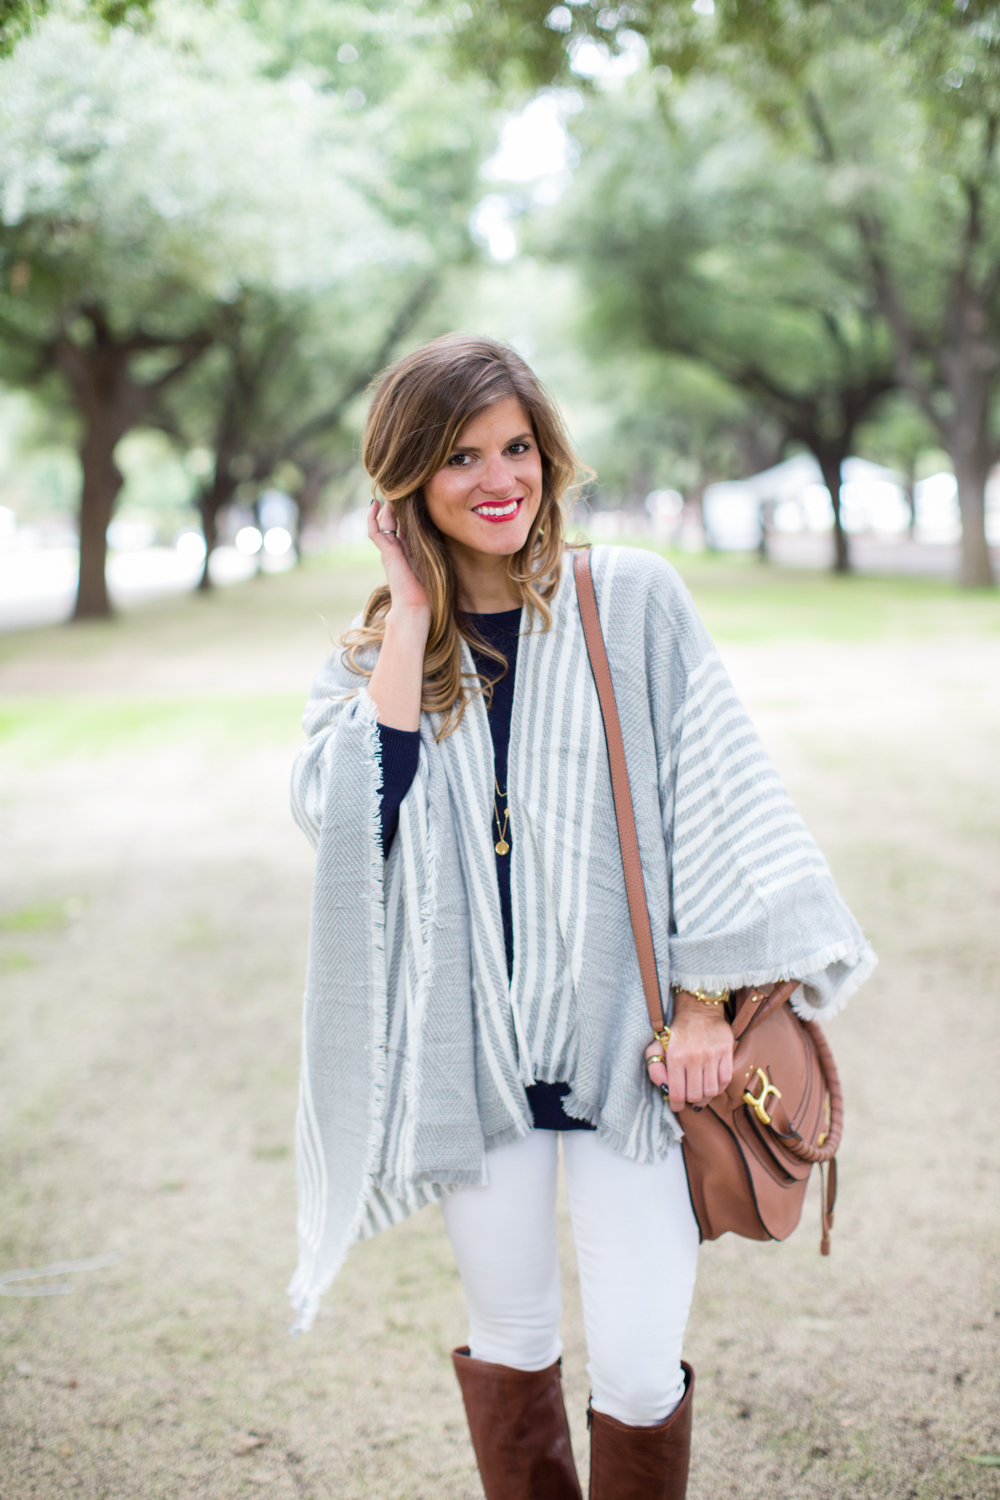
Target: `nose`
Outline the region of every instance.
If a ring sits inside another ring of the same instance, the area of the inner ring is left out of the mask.
[[[511,468],[501,453],[495,453],[486,460],[479,487],[485,492],[505,499],[516,491],[516,482]]]

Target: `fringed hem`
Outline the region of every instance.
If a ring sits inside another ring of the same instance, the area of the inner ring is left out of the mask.
[[[727,989],[734,990],[749,986],[772,984],[795,978],[807,984],[833,965],[842,962],[853,962],[853,967],[821,1007],[812,1007],[809,1001],[795,999],[795,1008],[801,1003],[819,1015],[827,1016],[838,1010],[871,973],[877,962],[877,957],[866,942],[859,947],[855,941],[843,940],[823,949],[787,961],[778,967],[727,971],[690,973],[671,966],[671,988],[716,990]]]
[[[384,1108],[387,1077],[386,1034],[388,1006],[385,943],[384,860],[381,844],[381,794],[382,780],[381,745],[378,731],[377,706],[363,687],[358,692],[357,714],[364,720],[365,747],[372,759],[369,786],[369,888],[372,917],[371,938],[372,1002],[372,1072],[371,1117],[365,1169],[354,1214],[342,1238],[340,1248],[319,1284],[312,1284],[313,1255],[309,1257],[308,1268],[301,1262],[288,1286],[288,1295],[298,1316],[290,1331],[293,1337],[311,1330],[323,1297],[344,1264],[349,1248],[360,1236],[369,1198],[381,1161],[384,1127]]]
[[[580,1120],[596,1127],[600,1126],[601,1114],[601,1109],[599,1105],[587,1102],[579,1098],[575,1090],[571,1088],[570,1092],[561,1100],[564,1113],[571,1118]]]
[[[371,1120],[368,1141],[366,1167],[357,1209],[346,1234],[347,1245],[354,1243],[365,1212],[368,1197],[380,1168],[384,1133],[384,1109],[388,1067],[386,1048],[388,1008],[386,961],[384,884],[385,862],[381,839],[381,799],[382,777],[381,742],[378,731],[378,707],[363,687],[359,693],[359,714],[365,718],[365,745],[371,756],[372,768],[369,784],[369,879],[370,883],[372,990],[372,1075]]]
[[[661,1151],[654,1146],[648,1150],[641,1150],[635,1131],[625,1132],[605,1124],[598,1124],[597,1129],[597,1138],[620,1155],[641,1165],[649,1165],[662,1159],[672,1146],[680,1143],[683,1133],[671,1111],[665,1107],[662,1118]]]
[[[308,1271],[301,1261],[287,1287],[287,1293],[297,1317],[289,1331],[293,1338],[310,1331],[315,1321],[323,1297],[329,1289],[344,1263],[350,1246],[349,1241],[343,1245],[330,1270],[320,1283],[313,1283],[313,1266],[310,1262]]]
[[[386,1180],[378,1183],[377,1188],[383,1194],[404,1201],[415,1187],[433,1190],[434,1197],[439,1197],[444,1191],[459,1188],[485,1185],[484,1171],[471,1169],[425,1169],[415,1173],[413,1177],[403,1182],[396,1180]]]
[[[534,1128],[530,1119],[512,1125],[485,1137],[485,1148],[487,1153],[497,1148],[527,1137]]]
[[[790,1002],[794,1011],[804,1020],[825,1021],[839,1013],[844,1007],[849,999],[871,975],[878,963],[877,955],[870,946],[866,945],[857,963],[830,997],[821,1006],[815,1006],[806,999],[805,992],[809,986],[804,984],[793,994]]]

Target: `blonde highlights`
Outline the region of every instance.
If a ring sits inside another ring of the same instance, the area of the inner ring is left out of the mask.
[[[581,469],[556,408],[527,364],[507,345],[485,338],[450,333],[401,358],[377,380],[364,432],[361,458],[379,496],[390,504],[408,559],[431,601],[431,621],[424,659],[422,710],[443,716],[438,738],[444,738],[458,727],[469,699],[484,686],[480,677],[461,671],[461,639],[482,651],[485,646],[463,627],[457,605],[457,582],[447,541],[429,517],[422,486],[446,464],[465,425],[500,401],[514,397],[529,417],[541,457],[543,481],[541,503],[523,547],[507,561],[508,578],[522,605],[548,629],[552,623],[549,603],[558,588],[565,542],[563,500]],[[370,595],[361,625],[344,636],[345,662],[355,672],[370,678],[372,667],[362,663],[359,654],[382,643],[391,597],[386,584]]]

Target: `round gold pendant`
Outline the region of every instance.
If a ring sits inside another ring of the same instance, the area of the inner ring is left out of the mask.
[[[509,852],[510,846],[508,842],[502,838],[495,843],[495,850],[498,855],[505,855]]]

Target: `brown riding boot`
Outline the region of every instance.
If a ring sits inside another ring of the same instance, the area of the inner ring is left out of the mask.
[[[631,1426],[591,1409],[588,1413],[591,1436],[590,1500],[685,1500],[690,1453],[694,1372],[686,1363],[681,1363],[686,1377],[685,1393],[679,1405],[668,1418],[655,1426]]]
[[[528,1372],[472,1358],[467,1347],[454,1350],[452,1356],[466,1411],[472,1440],[487,1500],[583,1500],[573,1458],[562,1392],[559,1361],[539,1372]]]

